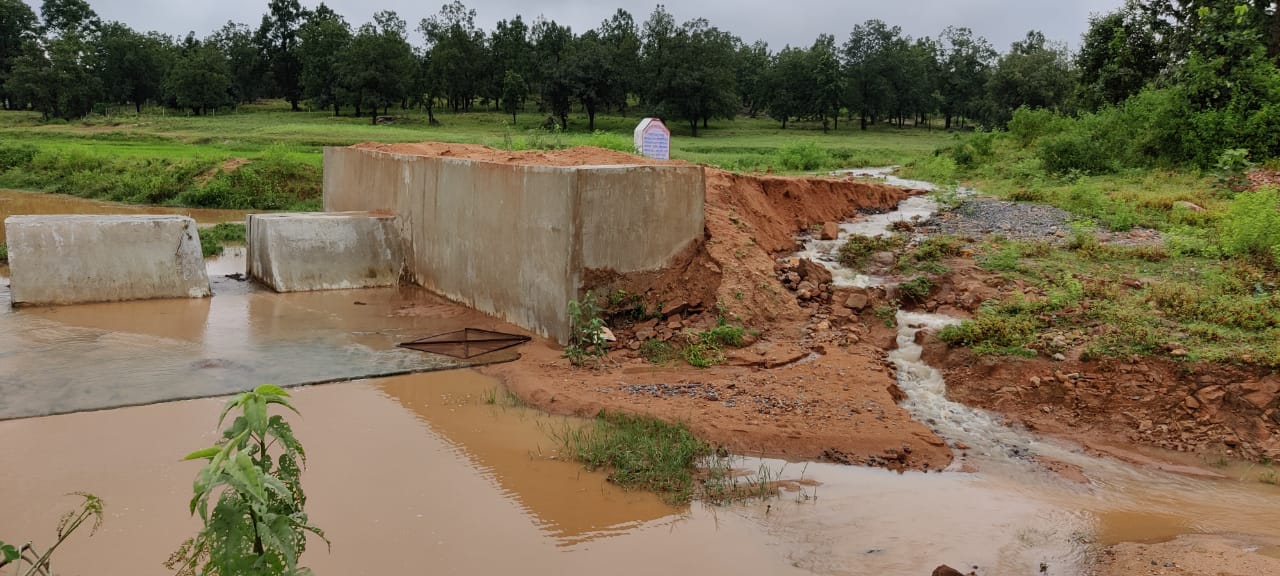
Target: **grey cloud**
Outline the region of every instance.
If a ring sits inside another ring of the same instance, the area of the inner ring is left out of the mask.
[[[947,25],[970,27],[1002,51],[1032,28],[1041,30],[1050,38],[1077,46],[1091,13],[1108,11],[1120,5],[1123,0],[965,0],[961,1],[931,0],[844,1],[838,0],[697,0],[665,3],[678,21],[701,17],[749,42],[762,38],[776,50],[785,45],[810,45],[819,33],[830,33],[841,43],[855,24],[874,18],[899,26],[912,37],[935,36]],[[266,9],[267,0],[219,0],[212,2],[161,0],[90,0],[92,7],[105,19],[122,21],[139,30],[154,30],[179,36],[191,30],[201,37],[230,20],[256,25]],[[618,8],[627,9],[641,24],[657,4],[651,1],[625,0],[546,0],[536,3],[513,0],[471,0],[465,4],[477,11],[478,24],[488,30],[499,20],[521,14],[528,22],[541,15],[567,25],[579,32],[595,27]],[[414,26],[420,19],[437,11],[444,1],[378,0],[331,0],[326,3],[356,25],[369,20],[374,10],[393,9]],[[304,0],[303,5],[314,6],[318,1]],[[38,8],[38,0],[27,1]]]

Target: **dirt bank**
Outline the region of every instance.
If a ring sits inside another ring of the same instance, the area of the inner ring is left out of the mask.
[[[610,325],[620,338],[600,369],[572,368],[555,345],[539,341],[524,347],[521,361],[484,369],[505,379],[509,387],[528,403],[554,413],[590,415],[606,409],[639,412],[687,422],[701,435],[734,451],[798,459],[823,458],[839,462],[878,465],[896,469],[941,469],[951,462],[950,450],[933,434],[896,405],[894,373],[854,312],[844,309],[839,325],[832,325],[830,279],[816,281],[813,290],[824,298],[801,300],[778,279],[777,257],[797,249],[796,235],[812,226],[852,218],[861,211],[883,211],[893,207],[912,192],[897,188],[849,180],[739,175],[707,168],[706,236],[664,270],[623,276],[600,270],[589,273],[586,287],[597,294],[624,295],[611,312]],[[385,145],[368,143],[356,147],[395,153],[465,158],[506,163],[562,166],[661,163],[609,150],[585,148],[557,151],[501,151],[480,146],[434,143]],[[656,366],[638,356],[641,341],[677,339],[720,322],[738,323],[750,329],[748,347],[728,351],[725,365],[705,370],[683,365]],[[640,305],[647,313],[628,316],[622,308]],[[826,321],[822,338],[814,339],[813,326]]]

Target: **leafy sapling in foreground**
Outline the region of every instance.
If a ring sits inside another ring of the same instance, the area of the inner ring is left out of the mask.
[[[299,557],[305,549],[308,532],[324,539],[323,531],[310,523],[304,509],[306,499],[300,483],[301,470],[305,465],[305,452],[282,415],[267,415],[270,405],[277,405],[297,413],[286,391],[274,385],[264,385],[236,396],[228,402],[219,419],[219,428],[233,409],[240,411],[215,446],[189,454],[184,460],[206,460],[207,464],[196,476],[189,512],[199,515],[204,525],[197,535],[183,543],[166,564],[181,576],[286,575],[309,574],[309,570],[298,566]]]

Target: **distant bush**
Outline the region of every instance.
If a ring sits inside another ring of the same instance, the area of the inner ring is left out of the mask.
[[[813,142],[799,142],[784,146],[777,151],[778,164],[783,170],[798,171],[811,171],[835,167],[836,161],[830,152]]]
[[[586,140],[585,145],[608,149],[628,153],[635,153],[636,151],[633,140],[625,135],[621,134],[596,130]]]
[[[18,145],[0,145],[0,172],[3,172],[11,168],[24,166],[31,162],[40,149],[30,144],[20,144]]]
[[[1008,122],[1008,133],[1023,147],[1029,146],[1041,138],[1057,134],[1068,128],[1072,122],[1055,111],[1043,109],[1033,109],[1023,106],[1014,111],[1012,119]]]

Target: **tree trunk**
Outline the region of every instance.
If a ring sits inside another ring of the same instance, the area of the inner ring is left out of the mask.
[[[860,114],[860,129],[864,131],[867,130],[867,118],[864,112],[863,114]]]
[[[782,129],[785,130],[787,126],[787,122],[788,118],[784,117],[782,120]]]
[[[946,130],[950,130],[952,126],[952,113],[945,113],[945,122],[944,127]]]
[[[141,102],[139,102],[135,101],[135,106],[136,114],[139,115],[141,114],[141,108],[142,106]]]
[[[512,123],[513,127],[516,127],[517,123],[517,115],[516,111],[513,110],[512,115]]]
[[[698,117],[694,117],[690,119],[691,125],[692,137],[697,137],[698,122]]]
[[[299,102],[298,98],[293,98],[289,100],[291,107],[291,111],[295,112],[300,111]]]
[[[593,107],[587,109],[589,120],[589,131],[594,133],[595,130],[594,125],[594,121],[596,113]]]
[[[376,104],[371,112],[371,124],[376,127],[378,114]]]
[[[333,105],[334,115],[336,117],[340,116],[340,105],[335,101]]]
[[[702,125],[703,129],[708,128],[708,119],[707,117],[703,117],[702,121]]]

